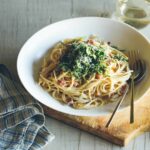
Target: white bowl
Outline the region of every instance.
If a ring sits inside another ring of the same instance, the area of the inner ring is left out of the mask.
[[[114,45],[119,47],[123,49],[132,50],[141,50],[141,56],[147,63],[147,74],[145,78],[141,83],[136,86],[136,96],[135,100],[139,100],[148,90],[150,86],[150,79],[148,75],[150,74],[150,44],[148,40],[141,34],[136,30],[128,25],[109,19],[102,18],[96,17],[85,17],[79,18],[70,19],[58,22],[50,25],[44,28],[36,33],[25,43],[20,52],[18,56],[17,64],[17,68],[20,79],[27,91],[36,99],[40,102],[51,108],[61,112],[74,115],[85,116],[91,116],[102,115],[110,113],[116,105],[116,101],[115,103],[108,104],[102,107],[98,108],[83,110],[78,110],[66,105],[64,105],[59,102],[51,97],[43,88],[39,86],[37,82],[39,69],[40,69],[42,60],[47,51],[58,42],[64,39],[68,38],[72,38],[82,36],[87,36],[93,34],[97,35],[101,39],[106,41],[110,41]],[[121,110],[129,105],[129,93],[124,102],[120,108]]]

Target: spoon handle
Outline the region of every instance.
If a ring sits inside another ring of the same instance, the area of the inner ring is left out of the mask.
[[[114,118],[115,114],[123,101],[127,93],[129,87],[127,85],[127,87],[125,91],[123,96],[118,103],[113,112],[107,123],[105,127],[108,128],[111,123],[113,118]]]
[[[134,123],[134,79],[132,76],[131,81],[131,100],[130,113],[130,123]]]

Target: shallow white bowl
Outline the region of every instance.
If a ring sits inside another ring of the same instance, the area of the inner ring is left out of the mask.
[[[74,109],[69,106],[61,104],[61,103],[54,99],[45,91],[38,85],[37,81],[38,77],[38,73],[40,68],[43,57],[50,48],[55,44],[60,41],[67,38],[72,38],[82,36],[88,36],[92,34],[96,35],[101,39],[106,41],[110,41],[114,45],[120,48],[130,50],[141,50],[141,57],[146,60],[147,66],[147,74],[144,80],[140,84],[136,86],[136,96],[135,100],[139,100],[148,90],[150,86],[150,79],[148,75],[150,74],[150,44],[148,40],[136,30],[129,26],[125,24],[109,19],[102,18],[96,17],[84,17],[82,18],[78,18],[70,19],[58,22],[50,25],[44,28],[36,33],[25,43],[20,52],[18,56],[17,64],[17,68],[20,79],[27,91],[35,98],[40,102],[44,104],[49,107],[61,112],[74,115],[87,116],[92,116],[108,114],[113,110],[117,103],[108,104],[100,108],[97,108],[85,110],[80,110]],[[120,109],[121,110],[129,105],[129,93],[125,100]]]

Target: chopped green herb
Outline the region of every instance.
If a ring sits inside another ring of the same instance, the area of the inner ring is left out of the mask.
[[[89,77],[94,73],[104,73],[106,69],[106,65],[104,62],[105,58],[106,60],[106,55],[103,48],[94,46],[84,42],[74,42],[69,46],[68,50],[62,57],[58,68],[63,70],[64,71],[68,71],[72,73],[76,78],[81,79],[85,79]]]
[[[114,56],[114,60],[115,59],[122,61],[128,61],[128,58],[127,58],[120,54],[118,54]]]

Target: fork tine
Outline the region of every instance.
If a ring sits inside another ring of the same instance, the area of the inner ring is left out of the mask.
[[[143,79],[146,74],[146,65],[144,61],[143,60],[139,60],[139,64],[140,68],[139,67],[140,72],[138,77],[135,78],[135,84],[137,84]]]
[[[134,53],[134,57],[133,55],[134,59],[134,64],[132,69],[135,71],[137,71],[138,67],[139,69],[138,56],[138,52],[137,51],[133,51]]]
[[[146,66],[145,62],[141,59],[139,60],[140,62],[140,66],[142,70],[142,71],[146,71]]]
[[[131,52],[132,64],[131,63],[132,67],[133,70],[133,65],[135,61],[135,57],[134,53],[136,52],[132,51]]]
[[[136,79],[139,75],[141,72],[141,65],[142,65],[140,61],[140,60],[139,56],[140,58],[139,53],[140,53],[139,50],[134,51],[136,50],[134,50],[132,53],[133,65],[132,70],[134,71],[133,74],[133,78]]]
[[[134,60],[133,55],[133,51],[129,51],[128,55],[129,57],[129,65],[130,69],[133,69],[133,63],[134,62],[133,58]]]
[[[141,61],[139,59],[136,64],[137,64],[137,69],[136,67],[137,71],[138,72],[142,72],[140,71],[141,69]]]
[[[139,56],[140,53],[139,50],[137,50],[135,55],[136,59],[135,63],[136,65],[135,71],[140,72],[140,64],[139,59],[140,61]]]
[[[139,71],[143,73],[146,69],[146,65],[144,61],[140,58],[140,51],[138,49],[136,57],[138,62],[138,67]]]

